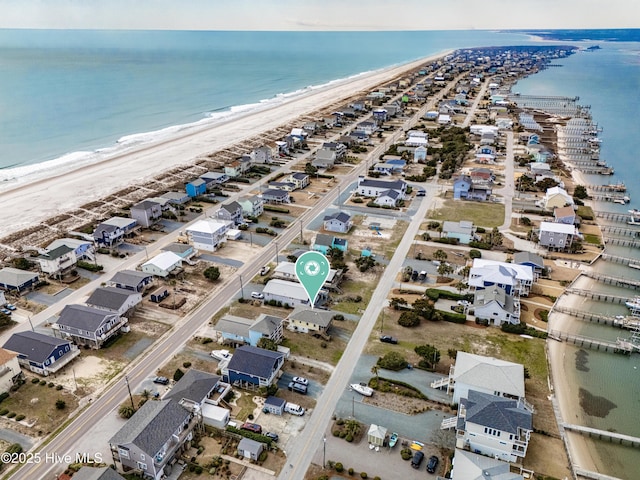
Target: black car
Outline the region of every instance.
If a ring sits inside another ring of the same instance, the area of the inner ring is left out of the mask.
[[[428,473],[435,473],[436,470],[439,462],[439,460],[437,456],[431,456],[428,461],[426,469]]]
[[[388,335],[384,335],[380,337],[380,341],[384,343],[397,344],[398,342],[398,340],[394,337]]]
[[[419,469],[421,463],[424,457],[424,453],[420,451],[416,451],[411,461],[411,466],[416,469]]]
[[[169,379],[165,377],[158,376],[153,379],[153,383],[164,385],[168,385],[169,383]]]

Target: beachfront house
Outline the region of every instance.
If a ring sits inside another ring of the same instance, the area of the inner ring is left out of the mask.
[[[289,191],[271,188],[261,193],[261,195],[264,202],[270,204],[277,204],[290,203],[290,195]]]
[[[153,283],[153,276],[147,273],[134,270],[124,270],[116,273],[105,285],[138,292],[142,292]]]
[[[497,326],[501,326],[503,323],[520,324],[520,303],[519,298],[506,294],[505,290],[497,286],[474,291],[473,307],[475,316],[477,320],[485,320]]]
[[[160,480],[170,474],[174,459],[188,449],[193,438],[193,431],[196,426],[201,423],[201,415],[193,412],[173,399],[164,399],[145,402],[109,441],[113,462],[118,472],[137,475],[149,479]]]
[[[258,217],[264,212],[264,201],[260,196],[256,195],[250,195],[241,197],[236,201],[242,206],[243,214],[247,216]]]
[[[71,247],[64,245],[62,245],[54,249],[46,252],[47,253],[40,254],[37,258],[41,271],[51,276],[61,276],[75,267],[77,263],[77,258],[75,254],[75,250]]]
[[[541,222],[539,230],[539,244],[551,251],[569,251],[575,238],[577,238],[579,234],[576,228],[573,224],[569,225],[563,223],[547,222]]]
[[[283,305],[296,306],[300,305],[309,306],[309,299],[305,289],[300,283],[287,281],[278,279],[272,279],[264,287],[263,292],[265,301],[270,301],[281,302]],[[324,303],[328,296],[328,292],[324,289],[320,291],[316,300],[316,305]]]
[[[457,239],[459,243],[467,245],[474,239],[474,226],[472,221],[464,221],[462,220],[458,222],[448,221],[444,221],[442,225],[442,238]]]
[[[340,233],[347,233],[353,226],[352,216],[345,212],[340,211],[332,214],[324,216],[323,221],[323,227],[325,231]]]
[[[19,364],[17,352],[13,352],[0,347],[0,394],[2,393],[9,392],[12,386],[25,378]]]
[[[268,350],[256,347],[245,345],[236,349],[231,359],[226,366],[222,368],[222,377],[224,381],[234,386],[252,390],[261,387],[268,387],[276,381],[279,373],[284,363],[285,357],[283,353]]]
[[[57,239],[50,243],[46,248],[47,251],[51,251],[63,245],[72,248],[77,259],[80,260],[82,259],[95,260],[95,250],[94,243],[87,240],[82,240],[71,238],[63,238],[61,239]]]
[[[236,345],[247,344],[253,346],[258,346],[259,339],[266,338],[271,340],[279,344],[283,339],[283,327],[284,319],[272,315],[260,314],[255,320],[231,315],[225,315],[216,323],[215,328],[224,344],[229,344]]]
[[[148,228],[157,223],[162,217],[162,206],[158,203],[147,199],[136,204],[131,207],[130,212],[131,217],[136,220],[139,225],[145,228]]]
[[[114,313],[120,316],[125,316],[128,312],[136,307],[142,300],[142,296],[139,292],[116,287],[97,287],[85,302],[88,306]]]
[[[367,179],[363,176],[359,176],[357,194],[370,198],[377,198],[383,194],[387,195],[389,191],[397,192],[397,196],[396,200],[403,200],[406,194],[407,184],[402,180],[387,181],[374,179]]]
[[[6,267],[1,269],[0,270],[0,289],[7,291],[11,291],[19,294],[24,291],[32,289],[40,282],[38,273],[23,270],[11,267]]]
[[[196,250],[202,250],[212,252],[216,251],[226,240],[226,234],[230,227],[230,223],[226,222],[220,222],[210,219],[204,219],[196,222],[185,230],[190,243],[193,245]]]
[[[182,272],[182,258],[173,252],[164,251],[142,264],[141,270],[145,273],[164,278],[168,277],[170,275],[176,275]]]
[[[204,174],[200,175],[200,178],[205,181],[208,190],[212,189],[228,181],[229,179],[228,174],[221,172],[211,172],[211,171]]]
[[[502,288],[508,295],[515,296],[527,296],[533,283],[533,270],[530,266],[492,260],[475,258],[469,273],[469,279],[468,283],[472,291],[484,289],[495,286]]]
[[[225,221],[232,222],[236,225],[244,223],[243,214],[243,208],[237,201],[234,201],[221,204],[220,209],[216,213],[216,218],[220,219]]]
[[[532,413],[516,400],[500,397],[470,389],[466,397],[462,397],[459,405],[456,426],[456,446],[481,454],[508,462],[515,462],[525,457],[532,431]]]
[[[12,334],[2,348],[18,354],[18,361],[20,365],[35,373],[45,376],[57,372],[65,366],[80,354],[80,350],[69,341],[32,331],[29,330]]]
[[[99,308],[95,308],[83,305],[67,305],[63,309],[53,327],[59,331],[63,338],[73,341],[76,345],[83,346],[88,346],[95,349],[99,349],[108,340],[122,331],[127,329],[128,319],[110,311]]]
[[[205,180],[201,178],[198,178],[186,183],[185,188],[186,192],[189,197],[194,198],[198,196],[206,194],[207,190],[207,185]]]
[[[333,319],[333,313],[323,310],[315,309],[311,309],[307,307],[298,307],[287,317],[289,330],[306,333],[320,333],[326,335],[331,326]]]

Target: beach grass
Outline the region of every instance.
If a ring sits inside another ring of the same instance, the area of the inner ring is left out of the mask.
[[[453,221],[468,220],[473,221],[475,225],[490,228],[496,227],[502,225],[504,221],[505,212],[505,208],[504,204],[483,202],[460,201],[448,199],[444,201],[442,206],[432,213],[432,219],[440,221],[446,220]]]

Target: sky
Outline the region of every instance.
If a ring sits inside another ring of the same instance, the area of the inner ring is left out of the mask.
[[[424,30],[519,29],[557,29],[640,28],[640,19],[631,0],[0,0],[0,28],[113,29],[225,30]]]

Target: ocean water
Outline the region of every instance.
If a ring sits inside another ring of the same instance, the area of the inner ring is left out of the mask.
[[[462,47],[532,43],[526,34],[476,31],[461,32],[214,32],[0,30],[0,181],[11,183],[36,173],[45,174],[89,162],[140,144],[169,136],[183,129],[223,120],[240,112],[258,108],[336,80],[420,58],[450,49]]]
[[[632,204],[625,206],[609,203],[598,203],[596,208],[600,210],[623,212],[640,206],[640,165],[637,154],[637,115],[640,108],[640,36],[636,33],[634,42],[584,42],[583,46],[599,44],[602,49],[591,52],[581,52],[560,61],[562,68],[551,68],[531,77],[521,80],[514,89],[524,94],[579,96],[581,105],[590,105],[593,119],[602,129],[601,157],[614,167],[616,172],[613,177],[587,176],[589,183],[601,184],[623,181],[627,185]],[[602,411],[596,414],[586,412],[578,407],[566,421],[640,437],[640,422],[637,417],[640,410],[640,353],[627,357],[587,350],[579,354],[579,348],[564,344],[564,370],[555,380],[566,382],[572,402],[576,406],[580,404],[580,390],[589,394],[591,407],[601,407]],[[639,479],[640,450],[588,439],[591,454],[602,473],[625,479]],[[588,323],[573,319],[568,328],[570,332],[614,342],[617,337],[628,337],[630,333],[612,327]],[[615,305],[578,298],[576,308],[608,315],[627,315],[629,310],[623,305]],[[623,266],[599,261],[593,267],[601,273],[640,280],[640,271]],[[577,287],[631,298],[636,292],[581,279]],[[637,249],[607,246],[607,252],[615,255],[640,259],[640,253]],[[584,34],[576,38],[589,38]],[[576,355],[584,355],[583,361]]]

